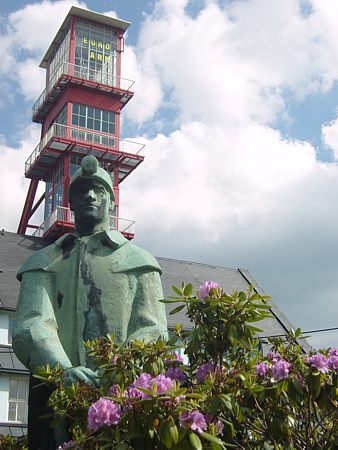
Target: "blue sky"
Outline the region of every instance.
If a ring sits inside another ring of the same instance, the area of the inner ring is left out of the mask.
[[[306,330],[338,326],[338,209],[337,200],[338,178],[338,78],[336,30],[338,26],[338,3],[334,0],[250,0],[242,1],[200,0],[30,1],[0,2],[0,47],[3,55],[0,70],[0,112],[0,187],[5,193],[10,185],[12,196],[2,195],[2,228],[15,232],[27,188],[23,175],[24,161],[39,141],[39,126],[30,122],[31,107],[44,87],[44,71],[38,68],[40,60],[71,5],[77,5],[133,22],[127,34],[122,66],[123,76],[135,80],[135,96],[123,111],[122,135],[146,143],[146,160],[121,186],[121,215],[138,221],[136,243],[158,255],[231,267],[247,267],[294,324]],[[311,343],[318,347],[338,344],[338,332],[329,332],[312,336]]]

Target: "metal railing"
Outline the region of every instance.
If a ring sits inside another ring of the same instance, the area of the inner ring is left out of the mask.
[[[47,132],[25,162],[25,173],[26,175],[44,148],[53,137],[68,139],[72,141],[72,143],[84,143],[101,145],[109,149],[113,149],[135,155],[143,155],[144,144],[137,143],[133,141],[116,138],[114,136],[89,130],[54,123]]]
[[[63,75],[67,75],[111,87],[114,87],[125,91],[129,91],[135,82],[132,80],[120,77],[113,74],[113,71],[104,66],[99,70],[92,69],[67,62],[63,62],[56,72],[51,75],[47,86],[33,106],[32,111],[33,117],[39,111],[46,98],[57,82]]]
[[[63,222],[74,223],[74,214],[70,209],[65,207],[57,206],[55,210],[51,213],[39,227],[34,231],[33,236],[36,237],[43,237],[44,235],[52,225],[58,221]],[[114,230],[120,231],[122,233],[135,234],[135,221],[118,217],[109,214],[109,229]]]

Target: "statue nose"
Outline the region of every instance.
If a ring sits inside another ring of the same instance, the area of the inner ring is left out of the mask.
[[[85,195],[85,198],[88,200],[95,200],[96,198],[96,197],[95,193],[93,189],[91,189],[87,191]]]

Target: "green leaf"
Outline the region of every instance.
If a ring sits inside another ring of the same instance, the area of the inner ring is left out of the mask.
[[[301,328],[297,328],[295,332],[295,337],[297,338],[301,336],[302,332]]]
[[[172,442],[175,444],[177,444],[179,439],[179,434],[178,429],[173,418],[171,417],[168,422],[169,426],[170,434],[171,432]]]
[[[171,286],[173,291],[178,295],[181,296],[183,295],[181,290],[174,285]]]
[[[177,397],[186,393],[187,392],[187,388],[183,387],[184,388],[180,388],[174,391],[174,393],[173,393],[175,397]]]
[[[193,291],[193,287],[191,283],[190,283],[184,287],[183,293],[185,297],[188,297],[192,295]]]
[[[272,432],[274,437],[278,440],[282,440],[285,436],[288,430],[288,426],[284,419],[285,418],[281,418],[275,417],[272,422],[271,427]]]
[[[199,438],[195,433],[191,432],[189,435],[189,441],[194,450],[203,450],[202,444],[200,439]]]
[[[157,376],[159,374],[159,370],[158,366],[156,362],[152,362],[152,370],[155,376]]]
[[[172,447],[173,441],[173,440],[170,428],[171,428],[169,422],[162,420],[164,421],[161,421],[158,432],[162,442],[163,442],[166,447],[170,449]]]
[[[154,433],[155,433],[154,429],[149,429],[148,432],[150,438],[153,439],[154,437]]]
[[[209,441],[215,444],[217,444],[223,448],[224,448],[224,446],[222,440],[206,432],[204,432],[200,435]]]
[[[142,387],[140,387],[138,385],[137,390],[139,390],[144,393],[151,396],[153,395],[153,392],[152,391]]]
[[[227,447],[222,447],[218,444],[214,443],[211,443],[211,446],[212,450],[222,450],[222,448],[226,448]]]
[[[321,378],[319,373],[313,373],[309,375],[308,380],[308,385],[311,392],[314,396],[316,398],[319,396],[321,388]]]
[[[223,433],[226,438],[230,440],[233,439],[236,433],[235,429],[233,425],[230,421],[225,420],[223,421],[224,425]]]
[[[186,305],[180,305],[178,306],[169,312],[169,315],[173,315],[177,313],[182,310],[185,306]]]
[[[182,300],[181,299],[171,300],[161,299],[163,300],[159,300],[161,303],[168,304],[182,302]]]

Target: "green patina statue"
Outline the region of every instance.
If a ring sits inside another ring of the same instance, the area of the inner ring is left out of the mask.
[[[132,244],[117,231],[109,231],[109,210],[114,199],[111,179],[108,173],[98,166],[98,162],[94,156],[85,156],[70,185],[68,195],[71,209],[75,216],[76,232],[62,236],[53,244],[35,253],[20,267],[17,277],[22,282],[13,333],[13,348],[20,361],[33,373],[38,367],[48,364],[53,366],[57,364],[66,369],[66,383],[81,381],[94,384],[97,376],[86,359],[83,341],[113,333],[117,341],[122,343],[136,338],[148,341],[167,336],[167,325],[164,305],[158,301],[163,297],[160,279],[161,270],[154,256]],[[38,411],[40,416],[46,401],[30,390],[30,403],[29,422],[36,423]],[[29,448],[39,448],[35,443]]]

